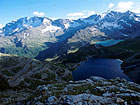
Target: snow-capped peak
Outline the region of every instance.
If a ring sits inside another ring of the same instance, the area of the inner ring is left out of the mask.
[[[51,19],[45,18],[44,18],[43,22],[44,24],[51,23],[53,21]]]
[[[4,26],[2,30],[6,36],[9,35],[11,35],[15,33],[15,32],[19,32],[28,28],[29,27],[36,27],[40,26],[43,22],[44,18],[42,17],[29,17],[31,18],[27,17],[23,17],[25,18],[21,18],[17,20],[15,20],[5,25],[5,28]]]
[[[1,32],[3,32],[5,36],[6,35],[11,35],[17,33],[15,32],[20,32],[27,29],[41,26],[41,30],[43,34],[44,33],[48,31],[51,32],[56,32],[58,30],[65,30],[72,29],[76,27],[80,28],[81,27],[91,25],[89,26],[93,25],[96,26],[100,28],[117,28],[121,29],[123,28],[123,24],[128,25],[126,26],[131,26],[131,23],[140,21],[140,16],[130,11],[123,13],[116,11],[112,11],[110,10],[102,14],[95,14],[90,16],[86,18],[76,20],[62,19],[53,20],[46,17],[27,17],[21,18],[17,20],[11,22],[7,24],[6,25],[6,26],[1,29]]]
[[[108,14],[112,11],[110,10],[107,11],[98,15],[100,15],[101,16],[101,20],[102,19]]]

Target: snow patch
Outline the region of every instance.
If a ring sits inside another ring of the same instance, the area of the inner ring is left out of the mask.
[[[27,20],[31,19],[29,18],[31,17],[27,17]]]
[[[104,22],[101,27],[101,28],[108,27],[112,27],[116,28],[120,26],[117,25],[119,24],[113,23]]]
[[[30,26],[35,27],[39,26],[43,23],[42,22],[40,18],[37,18],[33,17],[28,19],[23,19],[22,24],[22,25],[26,27]]]
[[[71,26],[69,25],[71,24],[67,23],[63,25],[65,26],[65,28],[67,29]]]
[[[22,25],[25,27],[28,27],[28,25],[26,24]]]
[[[28,33],[24,33],[24,39],[25,39],[31,34]]]
[[[135,16],[134,20],[136,21],[140,21],[140,18],[136,18]]]
[[[48,25],[50,26],[46,26],[46,28],[42,30],[42,33],[44,33],[48,31],[52,32],[56,32],[57,30],[61,30],[61,28],[56,26]]]
[[[52,22],[48,19],[44,18],[43,22],[44,24]]]
[[[104,13],[100,15],[102,19],[108,14]]]
[[[16,32],[20,29],[18,28],[17,28],[13,31]]]

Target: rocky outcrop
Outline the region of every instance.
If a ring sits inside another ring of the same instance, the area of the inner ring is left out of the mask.
[[[135,54],[124,61],[121,66],[122,66],[122,68],[127,75],[134,81],[138,83],[140,83],[140,53],[137,53]]]
[[[99,104],[97,105],[106,104],[121,104],[130,105],[136,103],[140,103],[140,85],[136,84],[137,83],[127,81],[124,79],[117,78],[108,80],[104,79],[100,77],[91,77],[91,78],[86,80],[76,81],[63,82],[59,83],[57,82],[53,84],[43,85],[38,86],[33,95],[31,97],[26,100],[21,102],[23,105],[23,103],[29,105],[39,104],[44,105],[48,104],[51,105],[60,105],[64,104],[69,105],[84,105],[82,104],[88,105],[92,105]]]

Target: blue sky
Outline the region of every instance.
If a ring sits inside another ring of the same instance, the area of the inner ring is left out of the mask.
[[[110,9],[115,10],[121,11],[130,10],[135,11],[140,13],[140,0],[100,0],[0,0],[0,24],[4,25],[5,24],[13,20],[23,17],[39,16],[45,16],[51,18],[71,18],[75,19],[81,17],[86,17],[95,13],[101,13],[105,12]]]

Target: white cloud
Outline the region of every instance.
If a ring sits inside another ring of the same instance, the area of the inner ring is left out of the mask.
[[[134,3],[136,4],[134,5],[132,10],[131,11],[135,13],[140,13],[140,2],[136,2],[138,3]]]
[[[140,8],[136,8],[131,11],[135,13],[140,13]]]
[[[110,8],[114,7],[114,4],[112,3],[110,3],[108,7]]]
[[[127,2],[122,1],[124,2],[119,2],[117,7],[117,11],[124,12],[133,8],[134,2],[130,1],[125,1]]]
[[[127,1],[125,2],[124,0],[123,2],[119,2],[116,8],[114,8],[115,11],[124,12],[128,11],[129,10],[135,13],[140,13],[140,9],[139,4],[140,6],[140,2],[135,2],[135,3],[132,1]],[[111,7],[111,3],[110,2],[109,7]]]
[[[34,10],[33,15],[40,16],[44,16],[46,14],[42,12],[35,11]]]
[[[72,19],[85,18],[91,15],[95,14],[95,12],[94,11],[84,10],[82,12],[72,13],[67,14],[67,18]]]
[[[80,12],[78,13],[70,13],[66,16],[71,17],[75,17],[84,16],[84,13]]]
[[[3,28],[5,26],[1,24],[0,23],[0,28]]]

